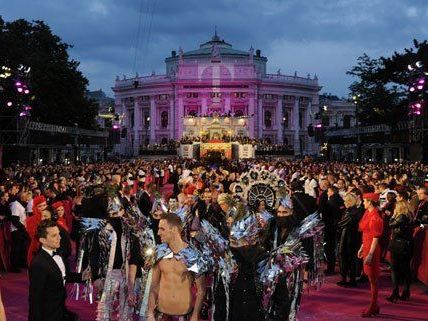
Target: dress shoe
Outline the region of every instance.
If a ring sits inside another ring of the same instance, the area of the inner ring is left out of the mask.
[[[396,291],[394,291],[390,296],[385,299],[392,303],[395,303],[399,298],[398,292]]]
[[[367,283],[368,281],[368,277],[366,275],[362,275],[361,277],[357,279],[357,283]]]
[[[336,283],[338,286],[345,287],[347,283],[345,280],[342,280]]]
[[[357,283],[354,279],[353,281],[350,281],[345,283],[345,287],[350,288],[355,288],[357,287]]]

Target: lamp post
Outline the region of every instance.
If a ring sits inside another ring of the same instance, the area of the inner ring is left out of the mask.
[[[149,139],[148,135],[148,131],[150,124],[150,116],[146,116],[145,128],[146,132],[145,139],[146,137],[145,145],[148,146],[150,140]]]
[[[360,123],[359,114],[359,102],[361,96],[360,94],[356,94],[352,96],[352,99],[355,105],[355,115],[356,123],[357,143],[357,161],[360,162],[361,162],[361,156],[362,158],[361,151],[361,140],[359,127]]]

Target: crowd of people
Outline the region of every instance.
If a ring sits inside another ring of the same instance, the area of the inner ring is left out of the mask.
[[[132,314],[138,314],[150,320],[231,320],[293,320],[298,309],[302,289],[322,281],[321,272],[330,275],[340,273],[341,279],[336,285],[343,287],[357,287],[359,282],[369,281],[370,287],[370,304],[361,316],[370,317],[379,314],[378,281],[381,262],[390,264],[393,287],[387,301],[410,300],[412,275],[413,237],[415,229],[428,229],[428,189],[424,185],[428,167],[418,163],[368,164],[323,163],[310,160],[292,161],[265,158],[224,162],[211,166],[202,161],[171,158],[164,160],[133,160],[95,164],[83,164],[28,166],[14,166],[0,170],[0,262],[4,271],[19,273],[22,269],[29,268],[30,320],[73,320],[77,317],[65,307],[64,282],[83,283],[86,291],[97,298],[97,320],[132,320]],[[264,173],[275,181],[276,202],[271,203],[260,194],[250,201],[245,192],[247,173],[256,173],[253,178]],[[320,272],[320,261],[325,254],[325,270]],[[293,281],[296,291],[289,291]],[[192,286],[196,294],[192,300]]]

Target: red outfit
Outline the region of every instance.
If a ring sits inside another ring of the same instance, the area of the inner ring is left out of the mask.
[[[376,208],[371,211],[366,210],[362,218],[359,223],[359,228],[363,235],[363,254],[364,258],[369,254],[373,238],[381,238],[383,231],[383,221],[380,215],[378,210]],[[381,252],[379,244],[378,244],[373,254],[373,257],[371,265],[364,264],[364,273],[368,276],[378,277],[380,272],[380,254]]]
[[[379,238],[382,236],[383,228],[383,221],[376,207],[372,211],[366,210],[363,217],[359,223],[359,228],[362,233],[363,260],[365,260],[370,251],[371,245],[374,238]],[[371,301],[368,310],[364,312],[362,316],[369,316],[379,314],[379,308],[377,303],[378,293],[378,279],[380,272],[380,261],[381,251],[380,246],[378,243],[373,254],[372,260],[370,265],[366,264],[363,265],[364,273],[368,276],[371,290]]]

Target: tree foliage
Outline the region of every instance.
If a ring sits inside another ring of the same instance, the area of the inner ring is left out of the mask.
[[[366,53],[358,58],[357,65],[354,66],[346,73],[358,78],[350,87],[351,95],[357,97],[357,101],[359,120],[363,125],[385,123],[392,125],[407,118],[409,101],[408,100],[408,86],[414,79],[414,74],[408,70],[407,65],[413,64],[417,61],[422,61],[423,65],[428,67],[428,45],[427,41],[419,42],[414,39],[412,48],[405,48],[403,52],[396,52],[390,57],[380,57],[376,59],[370,58]]]
[[[79,127],[88,128],[94,128],[97,109],[96,104],[86,98],[85,94],[88,81],[78,69],[79,63],[69,57],[68,50],[72,46],[62,41],[43,21],[29,22],[23,19],[10,22],[5,22],[0,16],[0,65],[6,65],[15,70],[21,65],[32,67],[29,76],[29,84],[34,98],[31,103],[32,107],[32,120],[53,124],[72,126],[77,123]]]

